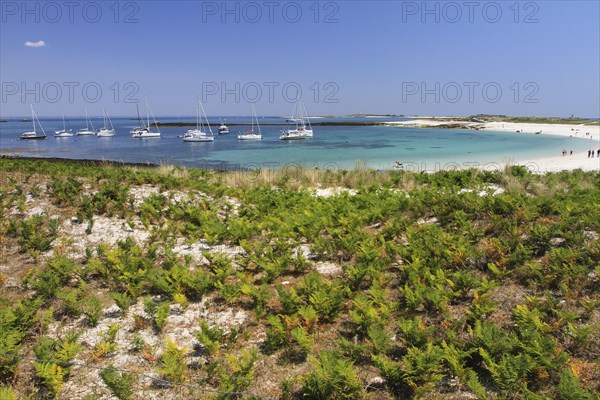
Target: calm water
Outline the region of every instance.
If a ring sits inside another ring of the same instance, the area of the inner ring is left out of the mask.
[[[40,121],[48,136],[46,140],[22,141],[16,136],[31,129],[31,122],[20,122],[16,120],[0,123],[0,153],[36,157],[50,157],[105,160],[226,169],[269,167],[284,167],[290,165],[336,169],[351,169],[359,162],[376,169],[391,169],[396,161],[402,162],[407,170],[426,170],[482,164],[491,169],[502,163],[560,155],[563,148],[576,151],[586,150],[589,143],[583,139],[553,136],[499,132],[374,126],[316,126],[314,138],[297,141],[280,141],[278,137],[284,126],[262,126],[263,141],[237,141],[236,132],[249,128],[245,126],[230,126],[230,134],[217,136],[213,143],[183,143],[179,136],[190,127],[162,127],[160,139],[132,139],[128,131],[138,122],[127,118],[112,118],[117,135],[111,138],[85,137],[53,138],[54,130],[62,128],[62,120],[58,118],[42,118]],[[371,121],[402,120],[398,118],[333,118],[312,121]],[[67,127],[76,130],[85,126],[84,118],[69,118]],[[162,117],[156,119],[162,122],[181,121],[195,122],[195,117],[183,118]],[[250,117],[227,117],[227,123],[250,123]],[[273,117],[260,117],[259,123],[281,123],[286,121]],[[103,126],[100,118],[92,118],[95,128]],[[221,118],[213,117],[208,120],[217,124]]]

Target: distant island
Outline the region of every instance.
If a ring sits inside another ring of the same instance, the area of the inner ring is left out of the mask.
[[[311,122],[311,126],[367,126],[386,125],[386,122],[366,121],[327,121],[325,122]],[[197,124],[194,122],[156,122],[149,125],[160,127],[185,127],[194,126]],[[283,121],[280,123],[261,123],[260,126],[286,126],[290,124],[284,121]],[[227,123],[228,127],[241,126],[248,126],[250,123]],[[210,123],[209,125],[212,127],[218,127],[221,123]]]
[[[394,125],[415,127],[447,129],[475,129],[473,130],[485,129],[485,124],[494,123],[548,124],[575,125],[583,125],[596,126],[600,125],[600,121],[575,117],[571,118],[549,117],[510,117],[502,115],[493,115],[479,114],[471,116],[459,116],[453,117],[449,116],[439,117],[410,117],[411,119],[406,121],[372,121],[368,120],[362,121],[324,121],[320,122],[316,121],[311,122],[311,126],[383,126]],[[156,124],[150,124],[159,127],[181,127],[196,126],[195,122],[181,122],[156,122]],[[363,118],[367,119],[369,118],[388,117],[388,115],[382,116],[359,114],[354,114],[346,117]],[[279,123],[261,123],[262,126],[284,126],[289,124],[283,120]],[[228,123],[229,126],[247,126],[249,123]],[[409,117],[396,115],[389,115],[390,118],[409,118]],[[209,123],[211,127],[217,127],[221,123]],[[344,118],[342,117],[331,117],[334,118]]]
[[[361,113],[357,114],[350,114],[345,117],[360,118],[403,118],[407,117],[405,115],[393,114],[366,114]]]
[[[478,114],[473,116],[463,117],[442,117],[420,118],[421,119],[444,120],[444,119],[458,121],[478,122],[482,123],[489,122],[502,122],[521,123],[544,124],[573,124],[596,125],[600,124],[600,120],[594,120],[586,118],[574,117],[541,117],[533,116],[529,117],[523,116],[512,117],[503,115]]]

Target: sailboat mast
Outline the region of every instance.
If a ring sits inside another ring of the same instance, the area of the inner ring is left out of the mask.
[[[147,117],[147,124],[149,131],[150,129],[149,114],[147,98],[145,96],[145,102]]]
[[[32,104],[31,106],[32,112],[32,116],[34,132],[37,136],[37,132],[35,128],[35,120],[36,122],[36,119],[45,138],[46,134],[37,116],[33,110]]]
[[[198,103],[196,107],[197,124],[197,130],[200,130],[200,125],[201,127],[200,120],[200,105],[199,107],[200,101],[198,101]]]
[[[35,116],[32,104],[30,104],[32,116],[33,132],[36,133],[35,122]]]
[[[157,122],[151,108],[150,107],[146,97],[145,98],[147,114],[148,128],[149,134],[150,132],[150,127],[149,118],[150,114],[152,115],[154,124],[157,130],[157,133],[160,134],[160,130],[158,126]]]
[[[259,123],[258,124],[258,120],[255,110],[254,105],[252,105],[252,108],[254,117],[256,120],[257,129],[258,129],[260,135],[262,135],[261,129]]]
[[[207,125],[209,129],[211,136],[213,136],[212,128],[211,127],[209,123],[206,115],[201,102],[199,102],[201,109],[205,119]]]
[[[142,123],[139,111],[139,106],[140,105],[136,104],[137,117],[138,123],[140,126],[140,128]]]
[[[307,110],[304,104],[303,105],[304,114],[308,123],[309,129],[312,130],[312,125],[311,127],[310,119],[308,115]]]

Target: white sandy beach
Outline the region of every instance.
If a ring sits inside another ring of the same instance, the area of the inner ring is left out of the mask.
[[[427,127],[461,126],[467,129],[473,129],[506,132],[513,132],[517,134],[527,134],[554,135],[571,137],[589,141],[589,148],[597,152],[600,148],[600,126],[567,124],[544,124],[501,122],[470,122],[441,118],[439,119],[418,119],[407,121],[390,122],[388,125],[426,128]],[[564,156],[558,155],[553,157],[521,161],[515,164],[528,166],[529,170],[540,172],[557,172],[563,170],[581,169],[587,171],[600,171],[600,158],[596,153],[594,158],[588,158],[587,150]]]

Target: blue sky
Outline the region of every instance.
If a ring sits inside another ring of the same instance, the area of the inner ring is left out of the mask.
[[[71,9],[62,2],[15,2],[2,0],[2,20],[0,35],[0,76],[2,83],[1,116],[27,115],[32,102],[39,115],[82,115],[85,107],[91,114],[100,114],[103,107],[113,116],[135,114],[135,103],[147,97],[155,115],[194,115],[197,98],[203,98],[208,115],[248,115],[253,101],[259,115],[291,114],[299,87],[310,114],[390,113],[412,115],[469,115],[479,113],[518,115],[600,117],[600,1],[477,2],[451,1],[258,1],[254,2],[190,1],[80,1]]]

